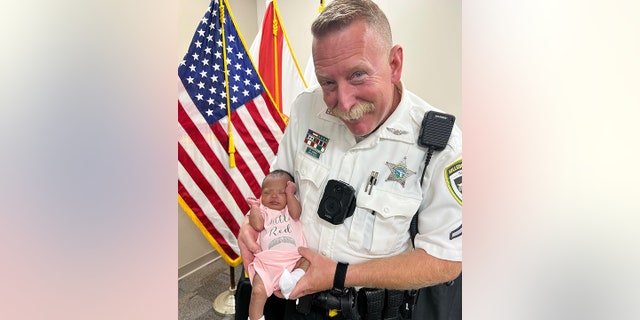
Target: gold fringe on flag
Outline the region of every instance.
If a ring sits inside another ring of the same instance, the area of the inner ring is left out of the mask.
[[[226,92],[226,102],[227,110],[229,143],[228,148],[229,160],[229,164],[230,168],[236,168],[235,157],[235,147],[233,137],[231,115],[231,109],[229,91],[228,69],[226,63],[223,63],[224,67],[225,82]],[[224,1],[220,1],[220,9],[221,29],[222,33],[221,37],[222,39],[222,43],[223,61],[227,61],[226,54],[226,45],[224,13]]]

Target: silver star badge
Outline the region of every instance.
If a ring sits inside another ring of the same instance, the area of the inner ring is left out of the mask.
[[[386,164],[389,168],[391,172],[386,181],[395,181],[399,182],[404,189],[406,179],[410,176],[417,173],[407,168],[406,163],[406,156],[400,163],[396,164],[390,162],[386,162]]]

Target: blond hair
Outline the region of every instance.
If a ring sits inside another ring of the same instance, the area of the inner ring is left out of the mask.
[[[320,38],[335,31],[339,31],[349,26],[354,22],[364,20],[370,28],[371,27],[386,46],[391,47],[392,41],[391,29],[387,17],[377,4],[370,0],[335,0],[329,4],[325,8],[312,24],[311,31],[314,38]]]

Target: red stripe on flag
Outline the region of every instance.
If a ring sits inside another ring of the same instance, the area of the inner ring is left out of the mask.
[[[259,162],[261,167],[268,169],[270,165],[269,161],[265,157],[260,148],[269,147],[275,156],[277,152],[278,141],[271,132],[270,127],[260,115],[254,103],[251,102],[246,104],[247,111],[252,115],[252,119],[255,124],[255,130],[257,129],[259,134],[261,135],[266,142],[267,146],[258,146],[254,139],[252,138],[255,132],[251,132],[243,122],[236,119],[232,122],[237,129],[239,134],[245,138],[244,140],[248,148],[253,155],[255,159]]]
[[[275,108],[271,107],[267,108],[272,118],[267,120],[273,121],[277,125],[283,133],[286,127],[286,124],[282,118],[282,117]],[[266,93],[262,93],[262,97],[265,101],[270,101],[268,96]],[[252,104],[254,108],[257,108],[256,104],[251,103],[251,106]],[[267,105],[271,105],[271,103],[267,102]],[[279,139],[276,139],[277,143],[279,143]],[[256,118],[261,118],[260,116]],[[246,105],[249,106],[249,104]]]
[[[238,152],[236,148],[235,160],[236,158],[236,167],[242,174],[242,176],[250,188],[254,195],[259,194],[260,184],[246,162],[242,154]],[[239,205],[243,212],[247,212],[249,208],[245,198],[231,178],[231,176],[224,181],[229,181],[230,185],[225,183],[225,187],[231,192],[234,199]],[[210,128],[218,140],[227,151],[228,149],[228,136],[225,128],[218,125],[214,125]],[[234,127],[237,120],[234,120]]]
[[[239,225],[231,213],[218,194],[186,152],[180,143],[178,146],[178,155],[179,161],[202,192],[218,212],[218,214],[225,223],[228,229],[237,237],[239,230]],[[221,162],[217,161],[219,166]]]
[[[235,260],[239,257],[234,250],[225,239],[212,224],[203,211],[197,203],[191,196],[187,190],[182,183],[178,180],[178,192],[183,200],[196,216],[203,226],[210,234],[216,242],[229,256],[231,260]]]
[[[252,127],[253,130],[249,130],[243,121],[242,117],[234,117],[233,122],[233,127],[236,129],[237,133],[242,139],[247,149],[251,154],[260,167],[264,169],[268,169],[270,165],[264,154],[261,150],[261,146],[257,144],[254,138],[255,135],[261,135],[265,136],[268,132],[269,128],[260,125],[256,122],[257,126],[254,128]],[[251,120],[257,120],[259,119],[253,118]],[[239,152],[237,148],[235,152]]]
[[[224,188],[228,190],[240,208],[242,212],[247,212],[249,208],[245,198],[226,168],[229,163],[223,163],[213,151],[205,139],[198,130],[190,130],[189,136],[209,165],[224,184]],[[217,122],[210,126],[210,127],[217,139],[227,150],[228,146],[228,136],[220,124]],[[191,126],[195,126],[192,122],[190,118],[180,104],[178,117],[187,127]],[[260,185],[253,175],[243,175],[253,192],[260,189]],[[227,220],[232,220],[236,230],[231,229],[236,236],[238,233],[238,226],[233,217],[229,212],[229,216],[225,215],[220,215]],[[240,163],[242,167],[246,167],[241,155],[237,154],[236,157],[237,164]],[[216,209],[219,206],[227,206],[218,198],[217,202],[212,201]],[[209,185],[208,187],[213,193],[213,188]],[[204,189],[203,193],[207,194]]]

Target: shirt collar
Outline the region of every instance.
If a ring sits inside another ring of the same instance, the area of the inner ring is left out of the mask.
[[[412,108],[411,100],[409,97],[408,91],[404,90],[404,85],[400,82],[397,88],[401,93],[401,99],[399,104],[393,113],[381,126],[375,133],[382,139],[398,141],[408,143],[414,143],[418,140],[415,134],[415,118],[412,113],[415,108]]]

